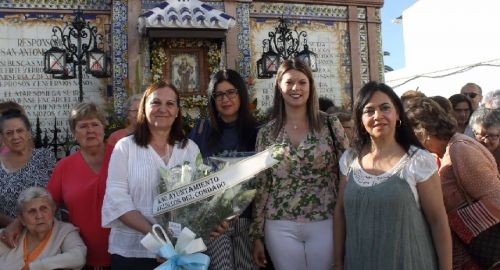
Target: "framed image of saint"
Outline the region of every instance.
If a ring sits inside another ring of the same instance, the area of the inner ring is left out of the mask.
[[[178,89],[180,94],[184,96],[204,94],[206,91],[208,76],[208,71],[205,64],[205,54],[203,48],[190,48],[188,49],[175,49],[165,50],[169,53],[170,64],[165,73],[167,79]]]

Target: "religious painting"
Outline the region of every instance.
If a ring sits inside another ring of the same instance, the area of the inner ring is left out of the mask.
[[[184,96],[188,95],[201,94],[205,92],[206,84],[206,75],[208,72],[205,67],[204,61],[205,62],[203,49],[199,48],[192,49],[173,49],[169,50],[171,63],[166,76],[170,81],[178,90],[180,94]]]

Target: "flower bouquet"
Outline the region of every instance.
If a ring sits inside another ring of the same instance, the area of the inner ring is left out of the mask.
[[[208,160],[208,165],[202,162],[201,156],[197,157],[196,164],[187,163],[169,170],[164,169],[160,170],[161,179],[158,185],[158,195],[155,199],[153,212],[159,221],[175,239],[183,227],[188,227],[195,233],[205,239],[213,228],[223,220],[232,218],[239,215],[252,201],[256,191],[252,179],[258,173],[276,164],[277,160],[273,158],[273,152],[271,148],[256,154],[250,153],[241,153],[231,157],[213,157]]]

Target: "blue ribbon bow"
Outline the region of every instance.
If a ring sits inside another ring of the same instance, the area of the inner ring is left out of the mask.
[[[168,260],[157,268],[159,270],[207,270],[210,262],[210,257],[206,255],[201,253],[185,254],[183,255],[177,254],[173,246],[170,243],[163,246],[160,250],[158,255]]]

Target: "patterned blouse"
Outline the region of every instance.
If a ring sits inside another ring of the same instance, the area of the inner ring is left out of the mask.
[[[262,238],[265,219],[277,220],[310,221],[318,221],[327,219],[332,216],[336,195],[337,186],[338,159],[343,151],[348,147],[348,140],[337,117],[320,114],[320,120],[322,127],[320,131],[309,131],[304,139],[297,148],[292,146],[289,136],[282,127],[275,139],[272,134],[275,124],[274,120],[265,125],[258,133],[256,145],[257,151],[261,151],[276,143],[277,159],[281,161],[273,167],[257,175],[257,192],[255,200],[254,220],[250,229],[250,236],[253,240]],[[337,153],[333,152],[332,137],[328,127],[327,116],[330,120],[331,125],[335,138]]]
[[[44,148],[39,149],[33,149],[32,156],[24,168],[11,173],[6,172],[2,166],[0,166],[0,213],[1,213],[13,218],[16,216],[16,202],[21,192],[26,188],[34,186],[46,187],[52,171],[55,165],[56,161],[52,151]]]

